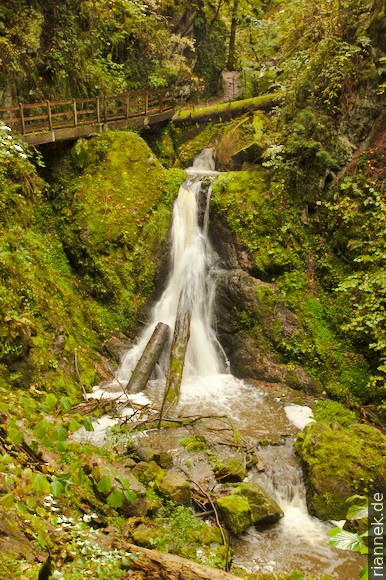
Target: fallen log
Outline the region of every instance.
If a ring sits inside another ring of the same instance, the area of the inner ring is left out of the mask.
[[[190,328],[191,310],[186,304],[183,291],[181,292],[178,307],[171,349],[168,374],[160,413],[159,424],[161,423],[164,408],[167,403],[169,407],[179,400],[182,377],[187,347],[190,335]]]
[[[130,563],[129,570],[138,571],[143,573],[142,579],[175,580],[234,580],[240,577],[238,577],[226,572],[199,564],[174,555],[144,548],[133,545],[125,544],[125,548],[135,557]]]
[[[160,322],[155,328],[146,346],[144,351],[137,364],[127,385],[127,390],[132,393],[138,393],[144,389],[157,362],[162,352],[169,335],[170,328],[167,324]]]
[[[211,121],[216,121],[220,119],[223,121],[257,110],[269,111],[280,104],[284,99],[284,95],[282,91],[277,92],[239,101],[234,101],[190,109],[182,110],[173,117],[172,121],[175,126],[180,127],[196,124],[205,124]]]

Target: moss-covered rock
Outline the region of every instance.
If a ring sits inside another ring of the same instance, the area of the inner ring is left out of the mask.
[[[238,494],[247,499],[252,512],[252,523],[257,525],[268,524],[272,524],[278,521],[282,517],[284,516],[284,513],[280,507],[259,484],[252,482],[243,482],[234,489],[235,494]]]
[[[354,424],[344,427],[335,422],[315,422],[309,424],[304,431],[298,437],[295,443],[295,448],[300,459],[306,481],[307,501],[311,513],[324,520],[339,520],[346,518],[347,508],[346,499],[356,493],[364,494],[372,485],[383,485],[386,480],[386,437],[378,429],[366,425]]]
[[[241,482],[245,478],[247,474],[246,467],[239,461],[235,459],[230,459],[223,461],[218,461],[213,465],[213,470],[215,477],[218,481],[227,482]]]
[[[148,548],[152,549],[154,546],[154,542],[156,538],[157,538],[159,534],[156,528],[150,526],[145,524],[146,523],[141,523],[132,530],[131,533],[132,538],[135,544]]]
[[[147,462],[141,461],[134,467],[132,471],[135,476],[139,481],[145,485],[154,484],[158,485],[165,476],[166,474],[164,470],[153,461]]]
[[[248,500],[240,495],[232,494],[230,495],[224,496],[217,499],[216,504],[221,520],[223,521],[225,526],[232,534],[237,535],[241,533],[252,525],[252,512]]]
[[[164,478],[160,482],[158,486],[159,491],[175,503],[181,505],[190,505],[192,498],[191,490],[188,482],[181,476],[177,473],[172,472],[168,472]]]

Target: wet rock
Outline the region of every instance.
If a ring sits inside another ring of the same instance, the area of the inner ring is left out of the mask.
[[[258,525],[275,523],[284,516],[284,513],[280,507],[261,486],[254,482],[246,482],[241,484],[234,489],[235,494],[241,495],[243,497],[247,500],[251,510],[252,518],[252,523]]]
[[[246,477],[247,473],[245,466],[238,460],[231,459],[226,461],[216,463],[213,468],[214,473],[216,480],[223,482],[241,482]]]
[[[160,451],[155,455],[154,459],[159,466],[165,469],[170,469],[173,465],[173,459],[172,455],[168,452],[164,451]]]
[[[117,362],[119,362],[123,354],[131,348],[132,342],[127,336],[120,332],[113,335],[103,343],[103,346],[109,355],[111,357]]]
[[[156,453],[144,438],[140,437],[131,442],[128,448],[128,453],[131,455],[135,455],[140,461],[149,462],[155,459]]]
[[[317,395],[321,394],[324,389],[321,381],[314,377],[308,374],[304,369],[300,368],[296,368],[292,370],[287,370],[285,377],[285,381],[287,385],[293,389],[297,390],[301,390],[308,394]]]
[[[247,500],[240,495],[232,494],[217,499],[216,506],[221,520],[224,524],[228,531],[235,535],[240,534],[252,525],[252,514],[250,506]]]
[[[366,425],[354,424],[346,428],[335,422],[314,422],[309,424],[297,438],[295,445],[295,449],[300,459],[306,483],[307,503],[311,513],[324,520],[338,520],[345,519],[348,507],[346,502],[347,498],[357,493],[364,494],[369,486],[383,485],[386,480],[386,436],[377,429]]]
[[[180,505],[190,505],[192,499],[191,490],[189,484],[183,477],[178,474],[173,472],[169,472],[160,482],[158,487],[161,493],[165,495],[169,498],[174,502]]]
[[[280,355],[286,354],[288,346],[293,340],[300,344],[305,338],[305,332],[296,315],[284,305],[280,292],[276,286],[256,279],[239,269],[221,274],[218,284],[216,313],[218,336],[231,362],[231,371],[236,377],[275,383],[287,383],[293,388],[303,390],[307,393],[318,394],[323,390],[321,383],[301,368],[290,369],[279,361]]]
[[[284,383],[286,375],[286,368],[278,362],[277,356],[273,353],[262,350],[256,344],[256,340],[252,337],[244,335],[236,335],[232,341],[231,346],[231,370],[233,374],[239,378],[253,378],[260,381],[276,383]]]

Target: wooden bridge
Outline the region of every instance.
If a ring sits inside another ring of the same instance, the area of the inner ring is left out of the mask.
[[[15,133],[19,133],[28,144],[37,145],[53,142],[75,139],[114,128],[119,129],[152,125],[172,118],[175,112],[174,103],[174,97],[167,91],[136,91],[121,94],[117,96],[74,99],[63,101],[47,101],[38,103],[24,104],[8,107],[0,107],[0,119],[11,128]]]

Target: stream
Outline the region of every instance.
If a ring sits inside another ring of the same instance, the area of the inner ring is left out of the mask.
[[[279,503],[285,515],[277,524],[261,527],[252,527],[233,541],[233,563],[251,572],[289,572],[296,570],[319,577],[326,573],[339,580],[355,580],[364,564],[364,557],[329,547],[327,532],[331,525],[310,516],[307,511],[304,485],[301,471],[293,450],[293,441],[299,431],[310,419],[310,409],[294,405],[284,406],[280,400],[266,395],[262,390],[237,379],[231,375],[225,354],[211,325],[218,270],[218,261],[209,241],[209,207],[211,187],[209,187],[203,224],[199,225],[197,200],[201,190],[203,177],[214,180],[217,174],[211,150],[205,149],[195,160],[193,166],[187,170],[188,178],[181,188],[174,206],[172,230],[172,250],[170,275],[164,292],[153,308],[149,322],[135,345],[123,358],[114,380],[109,386],[96,387],[92,397],[127,397],[122,390],[122,385],[126,385],[157,323],[163,322],[174,328],[180,295],[192,312],[190,335],[186,356],[179,404],[173,410],[174,416],[194,416],[227,415],[245,440],[258,446],[259,466],[249,470],[247,479],[259,483]],[[157,410],[161,406],[169,356],[166,348],[144,393],[135,396],[136,401]],[[168,433],[154,430],[147,433],[151,444],[157,446],[157,438],[162,437],[162,446],[172,454],[175,466],[186,463],[186,451],[178,443],[182,435],[179,429],[170,429]],[[193,479],[203,477],[198,460]],[[100,426],[113,424],[114,420],[108,418]],[[96,430],[91,437],[97,437],[100,431]]]

